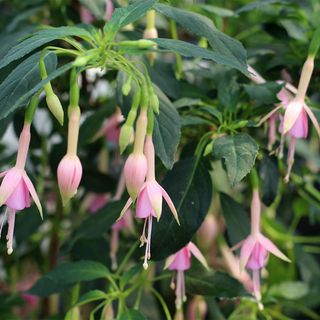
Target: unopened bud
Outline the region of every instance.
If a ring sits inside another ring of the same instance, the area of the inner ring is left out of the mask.
[[[130,196],[133,201],[135,200],[139,192],[145,181],[146,176],[147,172],[147,159],[143,153],[132,153],[126,161],[124,168],[124,172],[127,190]]]
[[[119,141],[120,153],[123,153],[131,141],[134,133],[133,127],[125,123],[121,128],[120,132]]]
[[[154,92],[150,95],[149,100],[149,102],[151,107],[155,113],[159,114],[159,104],[160,106],[159,100],[156,94]]]
[[[127,96],[130,93],[131,89],[131,82],[132,78],[130,75],[127,80],[123,85],[122,87],[122,91],[123,95]]]
[[[146,39],[153,39],[158,38],[158,32],[156,28],[152,28],[148,29],[145,29],[144,33],[143,34],[143,38]]]
[[[58,121],[61,124],[59,125],[63,125],[64,119],[64,112],[60,101],[57,95],[53,93],[47,95],[46,98],[47,105],[50,111]]]

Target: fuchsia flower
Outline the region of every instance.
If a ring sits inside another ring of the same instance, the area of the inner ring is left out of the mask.
[[[88,24],[92,23],[95,19],[94,17],[89,10],[82,6],[80,8],[80,15],[81,21]]]
[[[82,177],[82,166],[80,160],[77,155],[78,136],[79,132],[80,120],[80,108],[77,106],[71,108],[69,113],[68,136],[68,142],[67,153],[60,162],[57,171],[58,183],[60,192],[64,205],[76,194]]]
[[[173,284],[172,288],[176,288],[175,295],[176,293],[176,308],[181,310],[182,305],[186,300],[186,295],[184,275],[184,271],[189,270],[191,266],[191,255],[194,255],[204,267],[208,269],[207,263],[204,257],[200,251],[196,246],[196,245],[191,242],[190,241],[187,245],[173,255],[169,256],[166,261],[165,265],[165,269],[169,269],[171,271],[177,271],[177,281],[176,286]]]
[[[240,271],[245,267],[250,270],[252,270],[253,280],[253,293],[259,303],[261,299],[260,286],[260,270],[266,266],[268,258],[269,252],[281,259],[285,261],[290,262],[290,260],[267,238],[261,234],[260,229],[260,224],[261,204],[258,190],[254,188],[252,197],[251,208],[251,234],[244,240],[235,246],[235,248],[241,247],[240,256]]]
[[[8,220],[7,247],[8,254],[13,253],[13,240],[15,217],[16,212],[24,209],[30,207],[30,194],[33,199],[42,217],[42,209],[39,198],[33,185],[25,170],[25,165],[30,142],[30,124],[26,122],[20,135],[16,164],[13,168],[0,174],[0,178],[4,177],[0,187],[0,206],[6,205],[7,209],[5,213],[5,220],[7,215],[9,215]],[[0,231],[1,234],[2,227],[5,221],[3,221]]]
[[[188,306],[187,315],[187,319],[190,320],[205,320],[207,315],[208,309],[207,304],[204,298],[200,296],[195,296],[191,301]]]
[[[141,246],[146,245],[146,251],[143,265],[145,269],[149,266],[147,262],[151,257],[151,239],[153,216],[159,221],[162,213],[162,198],[164,198],[178,223],[179,223],[177,212],[171,199],[167,193],[158,183],[155,179],[155,157],[154,146],[152,140],[152,136],[148,134],[145,144],[145,155],[147,162],[147,180],[141,187],[138,196],[136,212],[136,217],[138,218],[145,219],[142,236],[141,237]],[[120,215],[120,219],[133,203],[132,197],[130,197]],[[145,236],[146,226],[148,223],[148,232],[147,237]]]
[[[114,6],[112,0],[106,0],[105,16],[105,20],[108,21],[110,21],[112,19],[112,15],[114,10]]]

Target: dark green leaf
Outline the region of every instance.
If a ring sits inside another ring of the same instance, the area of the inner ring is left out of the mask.
[[[220,192],[220,199],[222,211],[226,223],[228,235],[229,240],[232,246],[233,246],[243,240],[249,235],[250,231],[250,222],[248,216],[248,214],[241,205],[226,194]]]
[[[219,76],[217,80],[218,96],[219,103],[225,108],[231,111],[236,111],[236,107],[239,99],[239,93],[240,89],[238,84],[235,79],[230,72],[225,72],[225,70],[221,73],[219,73]]]
[[[251,170],[255,162],[256,157],[258,153],[258,146],[253,138],[251,138],[248,134],[244,133],[240,133],[232,136],[226,135],[219,138],[214,141],[213,150],[213,154],[214,158],[218,160],[222,160],[224,164],[226,169],[229,182],[232,187],[242,180]]]
[[[142,314],[138,311],[134,309],[130,309],[128,310],[127,310],[121,314],[119,320],[147,320],[143,314]]]
[[[191,32],[201,37],[207,38],[213,50],[230,61],[230,66],[239,70],[245,74],[247,74],[246,52],[241,43],[228,36],[215,28],[211,20],[201,15],[161,4],[156,4],[154,7],[157,11],[174,20]]]
[[[156,93],[158,96],[160,104],[160,114],[155,116],[155,121],[153,137],[156,153],[166,167],[170,169],[172,168],[174,161],[175,154],[180,140],[180,126],[181,128],[180,118],[178,113],[171,102],[159,88],[156,88]]]
[[[28,94],[41,80],[39,68],[39,60],[40,54],[36,53],[28,58],[16,67],[9,75],[0,85],[0,120],[8,116],[8,114],[14,111],[18,108],[26,105],[28,101],[26,100],[32,95]],[[45,62],[49,75],[55,70],[57,62],[57,58],[55,54],[51,53],[46,55]],[[27,98],[23,97],[27,96]]]
[[[12,62],[23,57],[31,52],[36,49],[47,43],[57,39],[62,39],[69,36],[75,36],[80,37],[91,38],[91,34],[84,28],[73,26],[66,27],[50,28],[41,30],[33,34],[29,37],[23,40],[19,43],[10,49],[6,55],[1,59],[0,64],[0,69],[6,66]]]
[[[212,13],[219,16],[224,17],[231,17],[235,15],[234,11],[230,10],[225,8],[219,7],[212,5],[202,4],[197,5],[202,9],[208,12],[208,13]]]
[[[244,85],[245,90],[249,96],[251,100],[255,102],[257,106],[269,104],[274,104],[280,101],[277,97],[277,95],[281,89],[282,85],[280,85],[274,82],[267,82],[263,84],[260,84]]]
[[[89,281],[101,278],[106,278],[109,274],[108,269],[102,264],[97,262],[89,261],[80,261],[76,262],[69,262],[63,263],[57,267],[52,271],[48,273],[39,279],[36,283],[28,292],[31,294],[44,297],[56,293],[61,292],[67,288],[79,282],[84,281]]]
[[[81,184],[88,191],[99,193],[113,192],[115,189],[117,180],[115,179],[109,175],[104,173],[101,173],[100,171],[88,168],[85,168],[82,179]]]
[[[280,174],[277,165],[277,158],[269,156],[265,154],[260,163],[259,170],[261,185],[261,190],[262,200],[268,207],[272,204],[278,194]]]
[[[157,39],[151,39],[155,42],[161,47],[172,52],[178,53],[183,56],[187,57],[191,57],[204,59],[211,60],[217,63],[230,67],[234,67],[234,58],[224,54],[203,48],[193,44],[184,41],[169,39],[163,39],[159,38]]]
[[[309,290],[308,284],[304,282],[300,281],[292,282],[294,281],[288,281],[277,284],[276,284],[271,287],[268,293],[273,296],[290,300],[294,300],[299,299],[303,297],[308,294]]]
[[[284,4],[288,2],[284,0],[259,0],[257,1],[251,2],[237,10],[236,11],[237,14],[249,11],[256,9],[260,9],[266,6],[273,4],[279,3],[280,4]]]
[[[177,209],[180,222],[180,226],[175,221],[169,209],[165,207],[161,218],[159,222],[153,224],[152,239],[152,259],[157,260],[163,259],[179,250],[189,242],[194,234],[201,225],[208,211],[209,206],[211,202],[212,192],[211,180],[208,171],[202,162],[198,163],[192,158],[182,160],[175,164],[172,170],[168,173],[163,182],[163,186],[166,190],[171,198]]]
[[[137,1],[136,1],[132,4],[126,7],[116,9],[113,14],[112,17],[111,21],[106,24],[105,29],[114,31],[114,32],[127,25],[136,21],[142,17],[157,1],[158,0],[139,0]]]
[[[248,296],[248,294],[242,285],[236,279],[232,278],[229,274],[222,272],[217,272],[207,271],[202,268],[193,268],[191,271],[186,273],[186,284],[187,292],[191,294],[209,296],[220,298],[234,298],[244,296]]]

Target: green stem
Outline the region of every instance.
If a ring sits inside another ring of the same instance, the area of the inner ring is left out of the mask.
[[[127,264],[127,263],[136,249],[137,249],[140,243],[140,240],[137,240],[134,244],[130,249],[124,258],[119,267],[116,273],[116,276],[119,276],[122,271],[123,271]]]
[[[176,75],[177,79],[181,79],[182,78],[183,70],[183,64],[181,55],[177,54],[176,55]],[[178,35],[176,23],[175,21],[171,19],[170,21],[170,25],[171,35],[172,39],[177,40],[178,40]]]

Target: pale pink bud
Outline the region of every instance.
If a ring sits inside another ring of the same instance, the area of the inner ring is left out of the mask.
[[[205,219],[198,231],[198,238],[202,247],[208,249],[211,245],[218,234],[219,230],[219,227],[217,222],[216,219],[213,214],[208,214]]]
[[[132,153],[126,161],[124,168],[124,172],[126,184],[127,189],[130,196],[133,201],[135,200],[140,190],[144,183],[146,177],[147,171],[147,160],[144,154],[140,153]]]
[[[110,21],[112,19],[112,15],[114,10],[114,8],[112,0],[106,0],[106,6],[105,17],[106,21]]]
[[[207,305],[205,301],[202,297],[198,296],[194,298],[193,298],[188,306],[187,315],[187,319],[190,320],[204,320],[206,319],[207,311]]]
[[[66,154],[60,162],[57,170],[58,182],[60,193],[64,204],[66,204],[76,193],[80,183],[82,175],[82,167],[81,163],[79,159],[76,155],[70,155]]]
[[[80,8],[80,17],[82,22],[85,23],[89,24],[93,22],[95,19],[94,17],[89,10],[82,6]]]
[[[89,200],[88,207],[88,211],[92,213],[96,213],[99,209],[103,208],[108,202],[110,198],[107,194],[96,194],[98,195],[93,195]]]
[[[124,119],[124,118],[119,108],[117,108],[116,112],[106,121],[102,129],[103,132],[107,140],[108,141],[114,144],[118,144],[120,133],[120,124]]]

